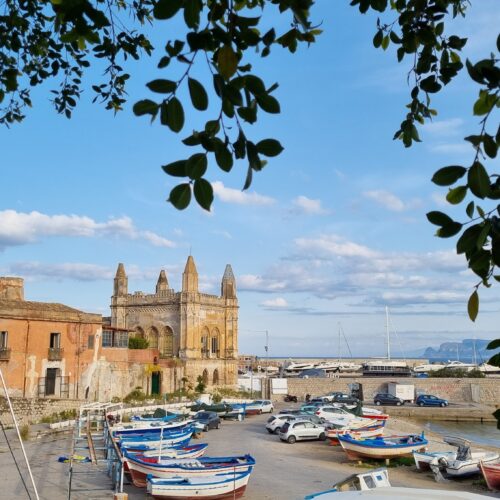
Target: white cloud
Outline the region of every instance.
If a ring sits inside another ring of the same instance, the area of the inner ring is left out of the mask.
[[[261,303],[260,305],[266,308],[275,309],[284,309],[289,307],[288,303],[285,298],[280,297],[278,297],[274,299],[270,299],[262,302]]]
[[[454,136],[460,133],[464,120],[459,118],[451,118],[451,119],[429,122],[421,127],[424,132],[432,136],[444,137],[449,136]]]
[[[396,212],[402,212],[408,210],[414,209],[422,205],[422,201],[416,197],[406,201],[402,200],[391,192],[384,190],[371,190],[361,193],[365,198],[369,199],[382,206],[388,210]]]
[[[222,202],[243,205],[270,205],[275,203],[275,199],[253,192],[247,192],[227,187],[220,181],[216,181],[212,183],[212,185],[215,194]]]
[[[213,229],[212,234],[224,237],[226,239],[230,240],[232,239],[232,235],[228,231],[222,230],[214,230]]]
[[[441,193],[435,192],[431,194],[431,198],[434,202],[437,205],[441,207],[449,206],[449,204],[447,200],[446,199],[446,193]]]
[[[329,212],[323,208],[322,208],[320,199],[311,199],[305,196],[301,195],[296,198],[292,202],[295,208],[304,213],[308,215],[324,215]]]
[[[471,144],[464,142],[460,143],[445,143],[434,145],[429,147],[429,150],[432,152],[444,154],[461,154],[459,155],[470,153],[472,155],[473,151],[471,147]]]
[[[49,215],[34,211],[26,213],[9,210],[0,211],[0,247],[15,246],[33,243],[48,237],[86,237],[111,236],[122,237],[137,240],[142,239],[155,246],[171,248],[175,247],[175,243],[151,231],[142,231],[137,229],[129,217],[112,218],[105,222],[98,222],[88,216],[68,215]]]
[[[312,251],[319,252],[319,254],[325,254],[338,257],[355,257],[374,258],[378,256],[378,253],[365,246],[352,242],[347,241],[339,236],[333,234],[331,235],[322,235],[317,238],[297,238],[295,241],[296,246],[301,250],[308,253]]]

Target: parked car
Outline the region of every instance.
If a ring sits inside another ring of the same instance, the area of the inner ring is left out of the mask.
[[[323,396],[319,397],[315,397],[309,400],[311,401],[307,402],[310,404],[314,404],[318,403],[323,404],[330,402],[330,399],[326,396]]]
[[[251,403],[252,408],[253,407],[260,407],[260,413],[271,413],[274,411],[274,407],[271,401],[269,400],[256,400]]]
[[[281,427],[279,434],[280,439],[289,443],[292,444],[299,440],[326,440],[326,434],[324,426],[317,425],[308,420],[299,420],[287,422]]]
[[[359,401],[359,399],[357,398],[344,393],[338,393],[334,395],[333,395],[331,403],[332,402],[337,403],[341,403],[349,405],[356,405]]]
[[[353,414],[342,408],[338,407],[330,406],[326,406],[318,407],[315,413],[315,415],[324,420],[330,420],[331,418],[335,418],[342,417],[351,419],[355,418]]]
[[[285,423],[295,419],[298,415],[286,414],[280,414],[274,415],[269,417],[266,424],[266,430],[270,433],[279,433],[282,427]]]
[[[382,405],[395,405],[399,406],[404,405],[404,400],[398,397],[392,395],[388,393],[378,393],[374,398],[374,403],[379,406]]]
[[[445,407],[449,404],[447,400],[440,398],[437,397],[433,395],[419,395],[416,399],[416,404],[420,406],[438,406]]]
[[[220,425],[220,418],[216,412],[206,411],[200,411],[192,418],[196,421],[204,425],[204,431],[208,431],[210,429],[219,429]]]
[[[297,409],[295,408],[293,409],[289,408],[291,409],[287,409],[281,410],[280,409],[279,414],[283,414],[298,415],[302,413],[301,409]]]
[[[301,406],[300,411],[301,413],[310,414],[315,414],[318,408],[325,405],[324,404],[324,403],[320,404],[315,404],[309,405],[311,404],[303,405]]]
[[[333,402],[333,398],[337,395],[341,395],[345,393],[338,391],[333,391],[322,397],[325,398],[329,402]]]

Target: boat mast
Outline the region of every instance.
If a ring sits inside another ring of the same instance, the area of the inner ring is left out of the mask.
[[[341,325],[339,321],[338,326],[338,361],[340,361],[341,357]]]
[[[387,351],[387,359],[389,360],[391,359],[390,342],[389,320],[389,315],[388,308],[386,305],[385,309],[386,313],[386,331]]]

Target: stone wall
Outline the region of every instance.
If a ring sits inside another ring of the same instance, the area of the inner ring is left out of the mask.
[[[85,403],[85,401],[66,399],[61,400],[49,399],[37,399],[11,398],[11,401],[18,425],[30,424],[39,422],[42,418],[68,410],[78,409],[80,405]],[[14,423],[6,399],[2,397],[0,400],[0,421],[4,426],[11,427]]]
[[[387,392],[387,382],[399,382],[414,385],[417,394],[429,393],[447,399],[451,402],[457,403],[462,402],[472,402],[495,406],[500,406],[500,380],[496,378],[475,379],[471,378],[429,378],[425,379],[415,378],[408,379],[386,378],[370,378],[366,377],[346,378],[345,377],[332,379],[311,378],[307,379],[288,378],[288,393],[304,399],[306,394],[313,396],[318,396],[334,391],[349,392],[349,384],[358,383],[362,385],[363,396],[365,401],[370,401],[377,392]],[[271,395],[276,400],[282,400],[283,395]]]

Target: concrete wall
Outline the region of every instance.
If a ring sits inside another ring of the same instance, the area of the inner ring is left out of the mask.
[[[18,425],[30,424],[39,422],[44,417],[67,410],[78,409],[83,402],[79,400],[63,399],[64,400],[42,399],[11,398],[11,401]],[[10,427],[14,424],[7,402],[6,398],[0,398],[0,420],[3,425]]]
[[[413,384],[417,394],[429,393],[456,403],[463,402],[474,402],[494,406],[500,406],[500,380],[495,378],[475,379],[466,378],[462,379],[452,378],[432,378],[424,379],[414,378],[408,379],[355,377],[357,378],[324,379],[316,378],[302,379],[288,378],[288,393],[303,399],[307,393],[314,397],[334,391],[349,392],[349,384],[356,383],[362,384],[364,400],[370,401],[377,392],[387,392],[387,382],[394,381]],[[282,400],[283,395],[273,395],[274,400]]]

